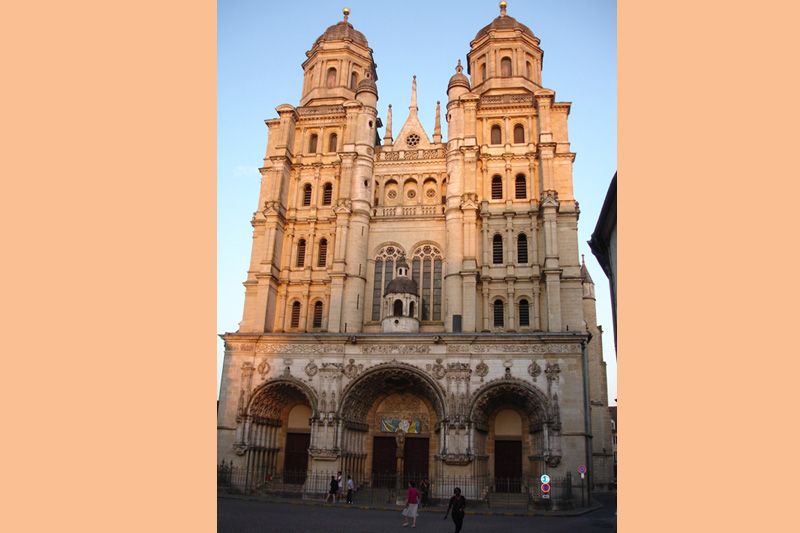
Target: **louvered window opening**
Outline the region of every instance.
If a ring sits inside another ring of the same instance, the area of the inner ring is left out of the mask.
[[[501,235],[495,235],[493,238],[492,248],[493,246],[493,264],[503,264],[503,243]]]

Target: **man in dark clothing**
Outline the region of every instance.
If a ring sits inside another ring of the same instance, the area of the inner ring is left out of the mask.
[[[460,488],[456,487],[454,490],[454,496],[450,499],[448,508],[444,517],[445,521],[452,508],[452,519],[456,528],[454,533],[460,533],[462,527],[465,510],[466,500],[461,494]]]
[[[327,503],[331,498],[334,505],[336,502],[336,495],[339,489],[337,480],[335,476],[331,476],[330,489],[325,501]]]

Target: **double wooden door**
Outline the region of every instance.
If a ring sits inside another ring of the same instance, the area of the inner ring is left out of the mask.
[[[375,436],[373,442],[372,468],[373,486],[380,487],[395,488],[397,480],[397,446],[395,437],[385,437]],[[407,437],[405,440],[403,456],[403,486],[407,485],[408,481],[414,481],[418,483],[424,477],[428,476],[429,439],[422,437]]]
[[[286,442],[284,464],[284,481],[290,483],[301,484],[305,482],[308,464],[308,450],[310,443],[310,433],[287,433]]]
[[[522,467],[522,452],[521,441],[495,441],[494,464],[495,462],[495,491],[510,493],[520,492],[521,487]]]

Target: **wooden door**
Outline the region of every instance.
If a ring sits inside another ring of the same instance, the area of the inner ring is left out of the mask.
[[[372,471],[373,487],[381,487],[394,488],[396,481],[397,460],[396,455],[397,445],[394,437],[379,437],[375,436],[373,442]]]
[[[495,441],[494,461],[495,465],[495,492],[520,492],[522,472],[522,452],[521,441]]]
[[[301,484],[305,482],[308,464],[308,450],[310,443],[310,433],[287,433],[286,441],[284,465],[284,481],[288,483]]]
[[[415,481],[418,487],[421,480],[428,476],[429,450],[429,438],[418,438],[408,437],[405,439],[404,454],[404,482],[403,487],[407,486],[409,481]]]

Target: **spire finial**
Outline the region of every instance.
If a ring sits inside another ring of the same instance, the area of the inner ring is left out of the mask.
[[[348,7],[344,7],[342,11],[344,16],[344,22],[347,22],[349,16],[350,10]]]
[[[433,135],[433,143],[441,143],[441,132],[440,109],[440,101],[437,100],[436,104],[435,121],[435,125]]]
[[[412,88],[411,101],[409,107],[410,112],[415,114],[418,110],[417,103],[417,94],[416,75],[413,75],[412,84]]]
[[[506,16],[507,1],[503,0],[499,3],[500,11],[500,16]]]
[[[384,144],[389,145],[393,144],[392,125],[392,105],[389,103],[388,107],[384,138]]]
[[[456,71],[457,73],[461,73],[463,70],[460,59],[459,58],[457,62]]]

